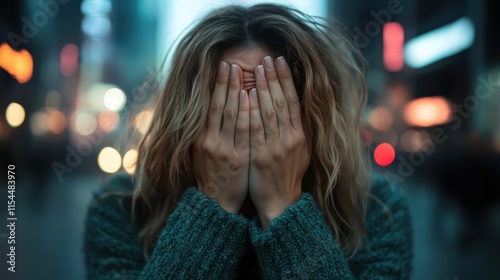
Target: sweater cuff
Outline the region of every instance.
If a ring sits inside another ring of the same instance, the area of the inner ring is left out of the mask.
[[[185,230],[183,235],[187,240],[194,239],[200,240],[200,236],[203,242],[210,245],[210,247],[215,246],[227,247],[229,244],[233,244],[237,249],[245,248],[248,238],[248,234],[247,230],[249,221],[243,215],[230,213],[223,209],[216,201],[194,187],[189,187],[183,195],[176,208],[166,222],[170,225],[170,231]]]
[[[294,232],[308,233],[311,228],[315,228],[324,224],[323,216],[314,199],[310,193],[302,193],[298,200],[293,204],[287,207],[281,215],[272,220],[266,230],[262,229],[259,217],[256,215],[251,219],[249,227],[250,227],[250,234],[251,240],[254,245],[262,245],[267,243],[276,239],[276,234],[280,231],[286,231],[291,230]]]
[[[301,279],[319,275],[336,263],[340,265],[344,258],[339,245],[325,221],[321,212],[311,194],[303,192],[298,201],[287,207],[281,215],[272,220],[267,229],[262,229],[257,215],[253,217],[249,225],[250,239],[255,249],[261,267],[265,267],[264,279],[287,279],[297,277]]]
[[[158,278],[209,279],[230,279],[236,275],[238,264],[246,250],[246,246],[249,241],[248,232],[248,219],[239,214],[230,213],[221,208],[216,201],[193,187],[189,187],[184,193],[181,199],[167,220],[167,225],[161,233],[152,254],[150,264],[146,269],[146,275],[156,274],[162,276]]]

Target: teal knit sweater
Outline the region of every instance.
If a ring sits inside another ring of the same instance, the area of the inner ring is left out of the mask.
[[[407,199],[402,189],[392,189],[380,180],[375,180],[372,192],[387,208],[370,199],[366,220],[366,236],[362,250],[349,260],[344,256],[339,243],[332,234],[312,195],[304,192],[296,203],[288,207],[282,215],[274,219],[266,230],[262,229],[257,215],[250,221],[240,214],[233,214],[225,211],[215,201],[193,187],[187,189],[160,233],[149,259],[144,258],[142,247],[138,244],[131,216],[131,196],[101,195],[110,191],[133,191],[132,177],[121,174],[112,176],[106,181],[89,206],[85,222],[84,249],[87,279],[319,279],[410,279],[412,248],[412,228]]]

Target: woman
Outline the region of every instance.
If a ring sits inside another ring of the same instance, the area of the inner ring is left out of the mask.
[[[365,100],[364,80],[356,59],[360,54],[336,29],[325,25],[298,11],[284,6],[266,4],[249,7],[229,6],[215,10],[200,21],[182,38],[176,50],[163,90],[151,103],[154,108],[154,116],[147,132],[139,143],[137,168],[134,176],[117,175],[108,180],[89,208],[86,221],[85,250],[88,279],[112,279],[118,275],[148,279],[408,279],[410,274],[412,250],[411,225],[407,202],[400,190],[392,190],[378,179],[370,183],[369,162],[360,140],[360,117]]]

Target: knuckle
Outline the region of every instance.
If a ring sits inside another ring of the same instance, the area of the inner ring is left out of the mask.
[[[274,71],[270,71],[272,72],[267,73],[267,80],[270,81],[275,82],[273,81],[278,81],[278,77],[276,72]]]
[[[226,86],[228,81],[227,82],[227,77],[223,75],[217,75],[216,80],[216,84],[217,84],[221,86]]]
[[[230,159],[231,158],[228,152],[224,150],[223,150],[218,153],[218,155],[219,159],[225,162],[228,162]]]
[[[207,152],[209,152],[213,150],[213,148],[212,141],[204,140],[201,144],[201,149]]]
[[[229,108],[225,108],[224,111],[224,119],[230,121],[232,121],[236,119],[236,111],[233,109]]]
[[[283,110],[283,109],[287,108],[287,101],[285,99],[281,97],[276,97],[278,98],[275,98],[274,102],[277,109]]]
[[[264,128],[262,124],[255,124],[257,125],[252,125],[252,132],[257,135],[258,135],[264,132]]]
[[[272,156],[273,161],[276,162],[282,162],[284,158],[284,155],[281,153],[274,153]]]
[[[239,135],[244,135],[248,134],[249,130],[248,126],[244,124],[237,124],[236,129],[236,133]]]
[[[264,114],[264,118],[268,121],[275,121],[276,119],[276,112],[271,110],[272,111],[266,111]]]
[[[292,150],[295,145],[294,141],[290,137],[286,137],[285,140],[286,141],[283,141],[282,147],[287,150]]]
[[[216,103],[212,103],[210,106],[209,111],[212,114],[217,115],[215,114],[220,114],[222,112],[223,108],[224,107],[220,104]]]
[[[289,95],[288,98],[288,103],[292,106],[299,106],[300,104],[300,102],[298,97],[295,93],[294,95]]]
[[[230,82],[229,83],[229,89],[234,90],[238,90],[240,89],[239,78],[231,78]]]
[[[295,141],[296,145],[300,145],[305,143],[306,142],[305,135],[302,133],[300,133],[300,135],[299,133],[295,139]]]
[[[290,70],[288,69],[284,69],[282,70],[278,70],[279,72],[279,76],[283,79],[292,79],[292,75]]]

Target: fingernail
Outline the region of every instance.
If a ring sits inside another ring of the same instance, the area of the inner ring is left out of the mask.
[[[227,66],[228,66],[226,62],[222,61],[221,61],[219,65],[218,71],[219,75],[223,75],[227,73]]]
[[[263,65],[258,65],[257,67],[257,71],[258,75],[262,78],[265,78],[265,74]]]
[[[257,93],[255,88],[253,88],[250,93],[251,93],[251,98],[255,100],[257,100]]]
[[[245,90],[241,90],[240,93],[240,101],[243,101],[245,96],[246,92]]]
[[[237,64],[232,64],[231,71],[231,77],[237,77],[238,73],[237,68],[238,67]]]
[[[287,66],[287,64],[285,58],[282,56],[281,56],[277,58],[276,62],[277,68],[281,69],[285,69]]]
[[[264,58],[264,62],[265,64],[267,69],[271,70],[274,69],[273,59],[269,56],[267,56]]]

